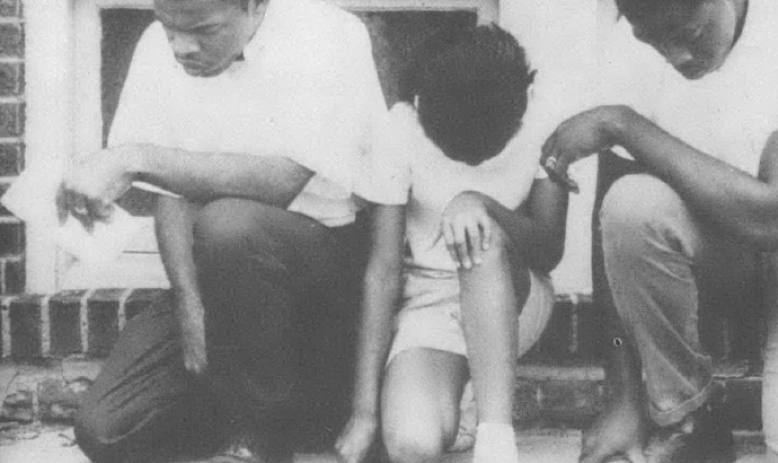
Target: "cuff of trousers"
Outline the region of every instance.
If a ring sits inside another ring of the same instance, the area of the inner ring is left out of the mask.
[[[699,393],[670,410],[660,410],[655,407],[652,401],[649,407],[649,412],[652,419],[655,423],[661,427],[669,426],[681,421],[690,413],[696,410],[711,399],[712,396],[718,391],[719,387],[711,378],[705,387]]]

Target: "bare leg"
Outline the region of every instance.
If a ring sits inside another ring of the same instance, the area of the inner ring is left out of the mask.
[[[520,257],[512,255],[510,239],[496,226],[491,245],[482,255],[482,263],[470,269],[459,270],[463,327],[468,350],[469,362],[478,410],[478,427],[473,459],[477,463],[515,463],[518,459],[512,423],[512,412],[514,403],[515,371],[518,353],[518,314],[527,299],[530,288],[529,269]]]
[[[467,376],[467,361],[462,355],[426,348],[416,348],[401,352],[392,360],[385,373],[382,396],[382,428],[385,447],[392,463],[416,463],[441,456],[455,438],[459,419],[459,401]]]
[[[529,269],[517,258],[511,259],[509,238],[496,226],[490,249],[483,253],[481,264],[469,269],[460,270],[462,315],[465,337],[468,348],[469,364],[478,406],[479,423],[493,423],[512,424],[515,370],[517,360],[518,328],[518,309],[524,306],[530,287]]]
[[[645,410],[646,398],[641,379],[639,357],[631,341],[624,337],[614,335],[612,348],[608,351],[606,370],[606,381],[610,392],[608,402],[604,411],[584,433],[582,441],[581,463],[603,463],[609,461],[618,461],[618,457],[623,457],[634,463],[638,463],[644,460],[643,449],[647,438],[649,419]]]

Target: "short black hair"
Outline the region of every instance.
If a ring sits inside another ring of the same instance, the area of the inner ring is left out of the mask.
[[[530,68],[524,50],[510,33],[493,24],[445,31],[435,34],[420,47],[400,84],[400,100],[411,102],[418,98],[417,109],[419,120],[427,136],[450,158],[471,165],[476,165],[499,154],[519,129],[528,104],[528,90],[535,74]]]
[[[710,0],[616,0],[619,11],[628,18],[640,18],[654,14],[668,8],[677,7],[687,8],[693,10]]]

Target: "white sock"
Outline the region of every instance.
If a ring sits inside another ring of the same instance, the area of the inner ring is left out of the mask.
[[[518,463],[519,459],[515,438],[514,428],[511,424],[495,423],[479,423],[477,427],[476,439],[474,449],[473,463]]]

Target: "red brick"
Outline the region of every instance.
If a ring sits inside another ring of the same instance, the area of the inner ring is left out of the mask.
[[[10,307],[10,324],[11,346],[11,355],[18,358],[41,357],[41,348],[42,344],[41,333],[41,311],[40,309],[43,298],[42,296],[25,296],[11,302]]]
[[[81,321],[80,316],[81,308],[81,304],[85,291],[64,291],[52,297],[49,303],[51,332],[50,337],[50,350],[52,355],[59,356],[63,356],[75,353],[81,353],[82,349],[81,334]]]
[[[2,277],[5,279],[5,294],[20,294],[24,292],[25,286],[25,264],[24,260],[6,260],[4,270]]]
[[[24,224],[21,222],[14,223],[9,222],[5,223],[0,223],[0,257],[15,256],[19,255],[24,251],[25,239]]]
[[[21,9],[20,0],[0,0],[0,17],[17,17],[21,16]]]
[[[23,57],[24,51],[24,32],[22,24],[5,23],[7,24],[0,24],[0,57]]]
[[[120,297],[124,294],[125,290],[121,289],[100,289],[87,301],[88,313],[88,338],[89,344],[88,353],[94,355],[104,356],[109,353],[118,336],[119,331],[118,320],[118,314]]]
[[[514,394],[515,399],[514,404],[513,417],[514,421],[520,423],[521,427],[529,427],[542,417],[542,413],[539,401],[538,390],[538,386],[536,382],[532,381],[517,381]]]
[[[135,289],[128,298],[125,304],[125,309],[126,319],[129,320],[133,318],[151,304],[163,298],[169,297],[167,296],[168,290],[158,289]]]
[[[77,384],[68,384],[61,380],[57,379],[47,379],[38,384],[39,419],[46,422],[54,422],[67,423],[72,422],[78,407],[81,394],[77,391],[82,388]]]
[[[24,169],[24,145],[21,143],[2,143],[0,146],[0,176],[16,176]]]
[[[34,391],[21,389],[12,392],[7,395],[0,408],[0,420],[5,421],[32,422],[35,418],[34,409]]]
[[[24,75],[23,70],[24,68],[22,63],[0,63],[0,96],[8,97],[9,96],[17,96],[22,94],[24,90]]]
[[[0,104],[0,137],[17,137],[23,135],[24,119],[24,105],[21,103],[7,103],[3,104]]]
[[[545,381],[540,385],[541,395],[541,407],[544,414],[551,420],[584,424],[597,416],[603,405],[604,387],[600,382],[590,381],[551,381]]]

